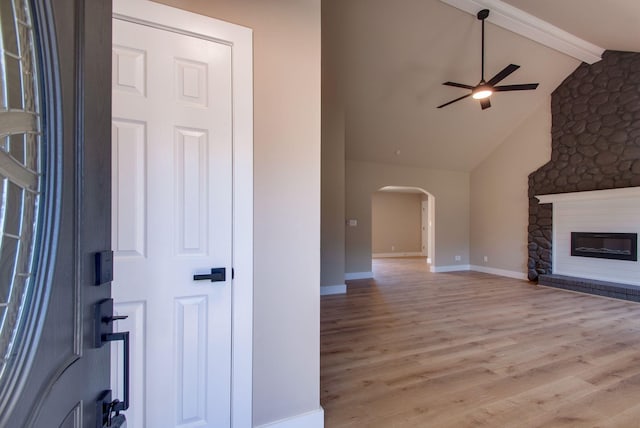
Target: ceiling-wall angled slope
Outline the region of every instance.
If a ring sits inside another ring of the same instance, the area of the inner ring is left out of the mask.
[[[331,48],[338,50],[339,64],[335,71],[344,88],[345,112],[346,157],[350,159],[451,170],[470,171],[500,144],[514,129],[543,103],[548,103],[550,93],[580,64],[577,60],[491,24],[486,24],[486,77],[491,77],[510,63],[521,65],[520,69],[500,83],[505,85],[521,83],[540,82],[536,91],[496,93],[491,98],[492,108],[482,111],[477,101],[468,98],[442,109],[435,107],[466,93],[464,89],[442,86],[445,81],[463,82],[472,85],[479,83],[481,68],[481,26],[476,17],[435,0],[349,0],[328,0],[326,6],[336,10],[332,15],[341,17],[334,22],[323,22],[323,31],[339,31],[344,39]]]

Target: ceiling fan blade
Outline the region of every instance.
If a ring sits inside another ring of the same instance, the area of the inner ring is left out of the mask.
[[[510,85],[496,86],[492,89],[497,92],[502,91],[514,91],[529,90],[533,90],[537,88],[539,84],[538,83],[534,83],[532,84],[520,84]]]
[[[511,64],[510,64],[492,78],[487,82],[488,85],[493,86],[511,74],[515,71],[520,67],[519,65]]]
[[[471,93],[465,95],[448,102],[437,107],[438,108],[442,108],[468,97],[471,96]]]
[[[490,99],[489,98],[485,98],[480,100],[480,104],[482,108],[482,110],[484,110],[491,107]]]
[[[453,82],[448,81],[443,83],[443,85],[457,87],[471,90],[474,89],[474,86]]]

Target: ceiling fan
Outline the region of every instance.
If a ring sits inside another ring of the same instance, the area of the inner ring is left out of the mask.
[[[437,107],[442,108],[461,100],[470,96],[480,101],[480,105],[483,110],[491,107],[490,96],[495,92],[533,90],[537,88],[538,83],[528,84],[522,84],[495,86],[495,85],[518,69],[520,65],[510,64],[488,81],[485,81],[484,75],[485,57],[485,21],[489,14],[489,9],[483,9],[477,13],[477,18],[482,21],[482,62],[481,79],[479,83],[474,86],[448,81],[442,85],[457,87],[470,90],[471,92]]]

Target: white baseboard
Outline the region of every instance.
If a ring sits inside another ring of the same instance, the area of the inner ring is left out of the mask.
[[[527,280],[527,274],[520,272],[506,270],[488,267],[482,266],[472,265],[470,270],[501,276],[512,278],[516,279]]]
[[[372,258],[390,258],[411,257],[422,257],[424,256],[422,252],[399,252],[397,253],[374,253],[372,254]]]
[[[322,406],[320,408],[314,411],[298,415],[288,418],[262,425],[259,425],[258,428],[324,428],[324,412]]]
[[[345,280],[352,280],[369,279],[373,278],[373,272],[353,272],[351,273],[345,273]]]
[[[506,277],[523,280],[528,280],[527,275],[524,273],[488,267],[473,265],[452,265],[448,266],[431,266],[430,271],[433,273],[442,273],[460,271],[475,271]]]
[[[336,285],[320,286],[320,295],[325,295],[344,294],[348,291],[347,290],[346,284],[340,284]]]
[[[466,271],[470,270],[470,265],[461,265],[439,266],[435,266],[432,265],[429,270],[433,273],[442,273],[460,271]]]

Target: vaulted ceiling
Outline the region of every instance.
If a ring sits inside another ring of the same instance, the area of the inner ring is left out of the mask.
[[[492,108],[482,111],[477,101],[469,98],[439,110],[436,106],[465,94],[465,90],[441,85],[448,80],[475,85],[480,79],[480,49],[481,27],[476,17],[437,0],[331,0],[323,2],[323,33],[329,32],[328,45],[323,47],[323,62],[327,51],[328,68],[343,98],[345,113],[346,158],[351,159],[451,170],[470,171],[496,148],[520,124],[550,100],[550,93],[579,65],[580,61],[490,23],[486,27],[486,77],[491,77],[510,63],[522,66],[500,84],[540,82],[536,91],[499,93],[491,97]],[[636,0],[608,0],[603,11],[601,0],[507,0],[510,4],[606,49],[640,50],[640,3]]]

